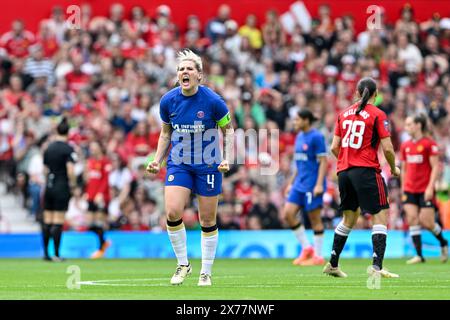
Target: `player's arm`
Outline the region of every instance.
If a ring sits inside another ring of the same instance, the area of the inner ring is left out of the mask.
[[[232,125],[230,114],[228,113],[217,122],[217,123],[221,130],[223,134],[224,140],[223,138],[224,143],[223,150],[223,161],[219,164],[218,169],[221,172],[226,172],[230,170],[230,164],[234,160],[232,159],[233,155],[234,141],[234,129]]]
[[[170,98],[166,94],[161,98],[160,105],[160,115],[162,122],[162,126],[158,141],[157,148],[156,152],[153,159],[149,158],[146,169],[150,173],[155,174],[159,172],[161,164],[167,153],[171,143],[171,138],[173,130],[170,119],[170,115],[169,106],[171,102]]]
[[[399,176],[400,174],[400,170],[397,166],[396,168],[395,158],[395,154],[391,139],[390,137],[386,137],[381,139],[381,144],[384,155],[386,159],[389,164],[391,170],[391,174],[395,176]]]
[[[430,175],[430,179],[424,195],[426,201],[428,201],[432,199],[434,194],[434,188],[439,172],[439,164],[438,155],[433,155],[429,157],[429,160],[432,170]]]
[[[336,135],[334,135],[331,146],[331,148],[330,148],[332,153],[336,158],[337,160],[341,146],[341,137]]]
[[[75,188],[76,184],[76,177],[74,167],[74,163],[70,162],[67,162],[66,164],[66,168],[69,181],[69,185],[71,189]]]
[[[223,134],[224,139],[223,158],[225,160],[229,162],[227,163],[231,163],[233,159],[232,158],[233,151],[234,145],[234,129],[232,125],[231,121],[225,125],[221,127],[220,127]]]
[[[296,178],[298,173],[297,169],[295,169],[294,173],[290,178],[288,181],[288,182],[284,191],[286,198],[289,194],[295,179]]]
[[[76,151],[70,150],[69,153],[68,158],[67,156],[66,169],[70,188],[72,189],[76,187],[76,180],[75,167],[74,165],[77,160],[77,156],[75,152]]]
[[[327,166],[327,159],[325,155],[321,155],[323,156],[318,156],[320,164],[319,163],[318,176],[317,181],[313,191],[314,196],[318,196],[324,192],[323,187],[326,172]]]
[[[403,161],[401,164],[401,182],[400,180],[401,191],[404,192],[404,183],[406,175],[406,163]]]
[[[158,142],[157,149],[154,160],[155,161],[159,164],[161,164],[166,155],[168,150],[171,143],[171,137],[173,129],[170,123],[163,123]]]

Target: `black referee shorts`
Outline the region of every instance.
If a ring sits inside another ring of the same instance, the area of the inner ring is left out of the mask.
[[[361,209],[362,213],[376,214],[382,210],[389,208],[387,187],[382,177],[374,168],[362,167],[353,167],[339,173],[338,176],[338,180],[341,203],[339,207],[340,210],[349,210],[356,211],[359,206]]]
[[[71,197],[71,193],[68,185],[64,184],[55,184],[51,187],[47,186],[44,195],[44,210],[51,211],[67,211],[69,203]]]

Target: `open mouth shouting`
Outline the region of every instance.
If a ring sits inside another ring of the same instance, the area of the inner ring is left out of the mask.
[[[182,87],[188,89],[190,86],[190,76],[188,74],[184,74],[182,77],[182,79],[181,83]]]

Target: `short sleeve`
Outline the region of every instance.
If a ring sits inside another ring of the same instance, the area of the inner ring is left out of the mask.
[[[160,104],[160,115],[161,119],[164,123],[168,124],[170,123],[169,112],[169,107],[168,98],[165,96],[164,95],[161,99]]]
[[[430,143],[430,147],[429,154],[430,156],[434,156],[439,155],[439,148],[435,142],[431,140]]]
[[[342,137],[341,134],[341,130],[339,121],[339,117],[338,116],[335,122],[335,126],[334,135],[337,136]]]
[[[78,158],[76,153],[74,149],[70,146],[68,148],[68,152],[67,161],[70,162],[74,163],[77,162],[77,158]]]
[[[43,157],[43,162],[45,166],[48,166],[49,162],[48,157],[48,150],[45,150]]]
[[[227,107],[224,100],[221,98],[217,98],[213,106],[213,115],[214,119],[220,128],[228,124],[231,120],[231,119],[228,108]]]
[[[321,134],[316,134],[313,141],[314,143],[314,149],[316,153],[316,156],[326,156],[327,154],[326,146],[324,136]]]
[[[390,132],[390,123],[385,113],[384,112],[380,112],[380,113],[376,120],[378,121],[376,128],[378,135],[380,138],[381,139],[392,136],[391,135]]]

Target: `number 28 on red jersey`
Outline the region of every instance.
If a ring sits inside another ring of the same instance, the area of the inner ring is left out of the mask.
[[[341,138],[341,146],[338,158],[337,173],[352,167],[371,167],[380,172],[380,166],[377,155],[377,151],[379,146],[380,140],[390,136],[389,127],[389,122],[384,112],[375,106],[368,104],[360,114],[356,116],[356,111],[359,104],[357,103],[342,111],[338,116],[335,126],[335,135]]]

